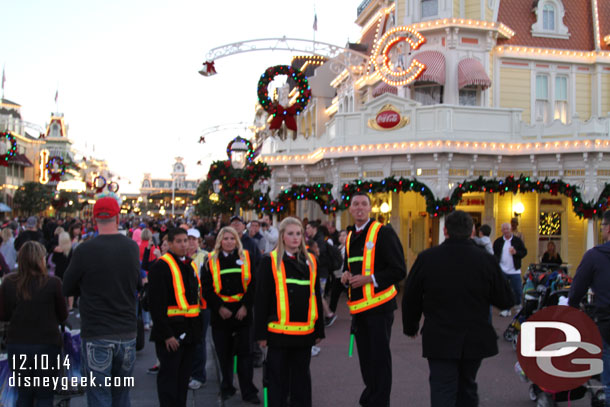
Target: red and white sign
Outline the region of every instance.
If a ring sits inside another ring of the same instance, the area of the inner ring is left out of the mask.
[[[389,129],[397,126],[400,122],[401,117],[399,113],[395,111],[390,110],[386,110],[377,114],[376,119],[376,123],[381,127],[385,129]]]

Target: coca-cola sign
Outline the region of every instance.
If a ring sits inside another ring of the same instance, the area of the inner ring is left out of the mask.
[[[402,128],[410,122],[409,114],[401,115],[399,108],[390,104],[386,104],[378,110],[377,114],[369,119],[367,123],[369,128],[379,131],[393,131]]]
[[[400,122],[401,117],[399,113],[395,111],[390,110],[386,110],[377,114],[376,119],[376,123],[381,127],[385,129],[389,129],[397,126]]]

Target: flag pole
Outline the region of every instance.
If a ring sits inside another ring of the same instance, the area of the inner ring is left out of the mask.
[[[5,65],[3,65],[2,77],[1,81],[2,89],[2,99],[4,99],[5,93],[5,79],[6,81],[5,74]]]

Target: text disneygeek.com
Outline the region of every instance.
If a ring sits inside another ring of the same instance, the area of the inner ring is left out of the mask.
[[[16,373],[9,376],[9,386],[26,388],[30,387],[34,388],[47,387],[52,387],[54,391],[67,391],[79,387],[134,387],[135,383],[134,377],[104,377],[103,379],[95,377],[90,372],[88,377],[33,377],[24,375],[20,373]]]

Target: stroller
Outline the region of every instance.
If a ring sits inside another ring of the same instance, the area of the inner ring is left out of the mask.
[[[515,316],[504,333],[504,339],[512,343],[515,350],[517,346],[517,341],[521,325],[533,314],[543,308],[560,304],[561,297],[568,298],[569,290],[572,280],[568,275],[567,267],[547,264],[533,264],[528,267],[528,271],[524,277],[522,309]],[[602,386],[593,384],[595,381],[599,382],[599,377],[595,376],[587,384],[574,389],[553,394],[546,392],[532,382],[529,387],[529,396],[531,400],[537,403],[537,407],[555,407],[557,402],[583,399],[588,392],[591,396],[591,407],[603,407],[605,398]],[[523,382],[529,382],[518,362],[515,365],[515,371]],[[590,307],[585,306],[585,310],[589,315]]]
[[[503,336],[505,340],[512,343],[515,350],[518,335],[520,331],[521,324],[527,320],[533,313],[545,307],[558,304],[560,296],[568,297],[569,287],[572,281],[568,274],[566,266],[560,266],[553,264],[542,264],[531,264],[528,268],[528,270],[524,277],[522,303],[522,307],[513,318],[504,332]]]

